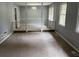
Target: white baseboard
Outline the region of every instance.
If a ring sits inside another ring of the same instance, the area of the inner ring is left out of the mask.
[[[62,35],[55,31],[60,37],[64,39],[65,43],[66,42],[72,47],[79,53],[79,50],[72,44],[62,36]]]
[[[12,35],[12,33],[8,34],[5,38],[3,38],[0,42],[1,45],[6,39]]]

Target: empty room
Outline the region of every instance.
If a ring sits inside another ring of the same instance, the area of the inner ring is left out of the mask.
[[[0,57],[79,57],[79,3],[77,2],[0,2]]]

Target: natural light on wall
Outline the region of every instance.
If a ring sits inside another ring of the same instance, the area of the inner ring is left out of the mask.
[[[49,7],[49,19],[48,17],[49,21],[53,21],[53,13],[54,9],[51,5],[51,7]]]
[[[59,25],[64,26],[65,26],[66,16],[67,3],[61,3],[60,8],[60,12],[59,21]]]

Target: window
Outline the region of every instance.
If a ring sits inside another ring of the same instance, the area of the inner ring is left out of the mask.
[[[77,20],[76,31],[77,32],[79,33],[79,5],[78,7],[78,11]]]
[[[66,16],[66,15],[67,3],[62,3],[60,6],[60,11],[59,22],[60,25],[65,26]]]
[[[54,9],[51,5],[51,7],[49,7],[49,19],[48,17],[49,21],[53,21],[53,13]]]

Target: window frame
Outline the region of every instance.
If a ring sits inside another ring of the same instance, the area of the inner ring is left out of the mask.
[[[78,7],[78,12],[77,17],[76,28],[76,32],[79,33],[79,4]]]
[[[67,9],[67,3],[60,3],[62,4],[60,4],[59,15],[59,25],[63,27],[65,27],[66,23],[66,19]],[[64,23],[61,22],[61,18],[62,14],[64,17],[64,22],[63,20]],[[62,8],[63,5],[64,7],[64,4],[65,4],[65,9]],[[62,11],[65,11],[63,14]]]
[[[53,16],[54,18],[54,7],[53,6],[49,6],[49,8],[48,19],[50,21],[54,21]]]

